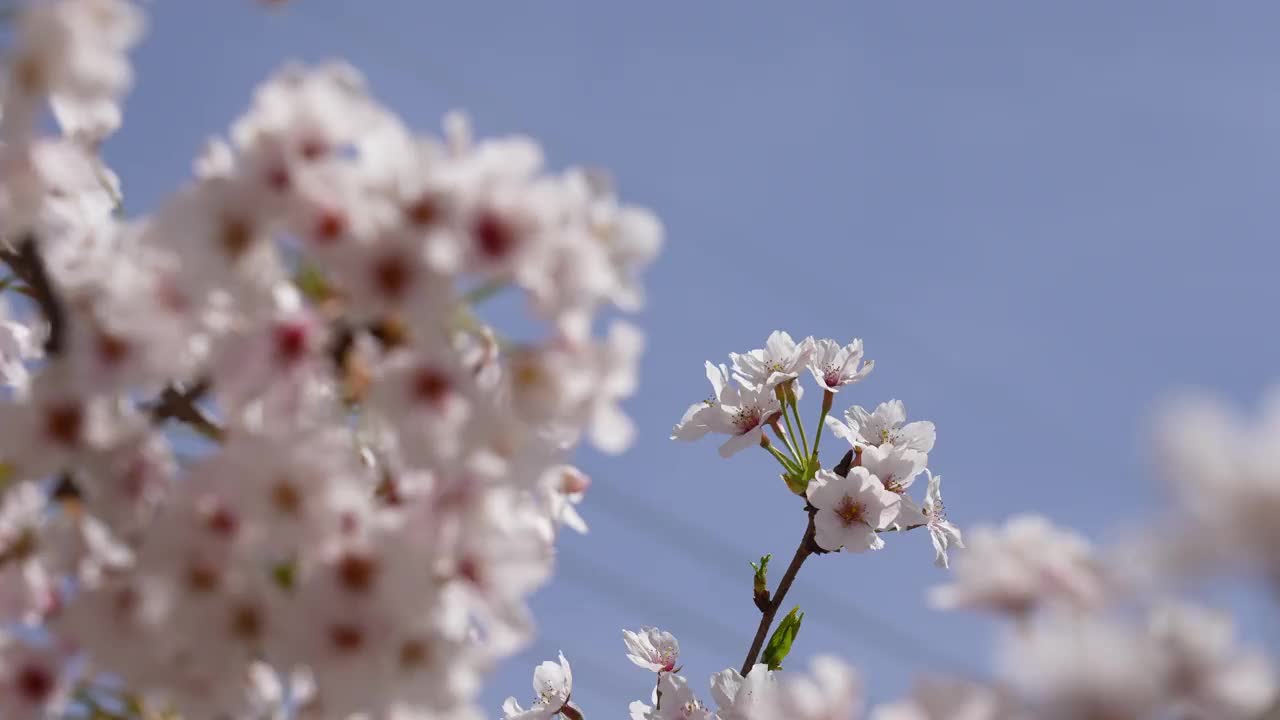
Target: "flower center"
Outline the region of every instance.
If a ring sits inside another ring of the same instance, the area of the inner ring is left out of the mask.
[[[662,670],[668,672],[674,669],[678,654],[674,647],[668,645],[661,648],[659,660],[664,664]]]
[[[760,423],[762,414],[760,408],[755,406],[750,406],[739,409],[735,414],[732,422],[738,430],[739,434],[743,434],[757,427]]]
[[[857,522],[862,522],[864,514],[864,505],[858,502],[851,496],[845,495],[837,505],[834,510],[835,513],[845,526],[848,527]]]
[[[825,367],[824,372],[824,381],[827,386],[834,386],[840,384],[841,378],[840,368],[830,365]]]

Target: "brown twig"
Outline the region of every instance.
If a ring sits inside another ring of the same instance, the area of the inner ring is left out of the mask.
[[[16,248],[8,248],[0,249],[0,259],[8,265],[14,274],[30,288],[32,296],[49,324],[49,332],[45,344],[45,352],[48,357],[56,357],[64,350],[66,338],[66,310],[54,289],[45,264],[38,248],[35,236],[29,233],[17,243]]]
[[[822,552],[815,540],[814,510],[808,508],[808,520],[805,533],[790,564],[775,590],[769,603],[762,610],[762,616],[755,635],[742,667],[741,674],[745,677],[754,666],[778,611],[782,604],[786,595],[805,561],[810,555]]]
[[[761,610],[762,616],[750,648],[742,666],[741,673],[745,677],[754,666],[778,611],[781,607],[786,595],[805,561],[811,555],[828,553],[817,544],[815,522],[816,509],[811,506],[805,506],[808,517],[805,533],[787,570],[771,596],[767,588],[763,592],[754,596],[755,605]],[[860,459],[860,453],[850,450],[832,470],[837,474],[845,477],[850,470]]]
[[[199,433],[209,439],[219,443],[225,441],[225,430],[207,416],[197,405],[200,398],[209,391],[210,383],[206,380],[201,380],[184,389],[171,385],[165,388],[156,400],[151,404],[150,411],[153,422],[160,424],[169,419],[173,419],[186,423]]]

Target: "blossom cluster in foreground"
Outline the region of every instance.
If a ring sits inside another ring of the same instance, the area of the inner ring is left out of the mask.
[[[596,321],[604,308],[637,309],[643,300],[638,276],[660,247],[662,228],[650,212],[621,204],[598,172],[547,172],[539,146],[524,137],[476,141],[461,117],[449,117],[443,138],[417,134],[371,96],[358,72],[341,63],[286,68],[265,81],[225,139],[212,139],[196,162],[194,177],[144,217],[123,218],[119,183],[95,151],[121,122],[120,99],[132,82],[128,51],[143,31],[143,12],[127,0],[46,0],[19,10],[4,75],[0,157],[0,253],[12,272],[0,332],[0,718],[18,720],[117,705],[155,716],[258,718],[280,713],[285,697],[303,717],[480,718],[474,700],[487,669],[530,639],[533,627],[524,599],[551,573],[555,537],[562,524],[586,530],[573,508],[590,483],[567,456],[583,436],[604,452],[624,450],[635,432],[618,403],[633,392],[642,335],[620,320],[599,335]],[[479,319],[482,298],[507,290],[520,293],[537,328],[514,343]],[[63,134],[42,136],[44,112],[51,107]]]

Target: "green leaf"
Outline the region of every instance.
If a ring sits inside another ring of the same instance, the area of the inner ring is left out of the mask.
[[[793,643],[799,631],[804,614],[800,612],[800,608],[796,605],[779,624],[766,646],[762,658],[770,670],[781,670],[782,662],[790,652]]]

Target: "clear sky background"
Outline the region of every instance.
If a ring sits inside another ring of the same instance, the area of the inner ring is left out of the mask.
[[[248,0],[154,2],[151,33],[137,54],[139,76],[122,133],[105,150],[123,180],[130,211],[149,210],[183,178],[206,135],[224,132],[257,82],[286,59],[348,58],[366,73],[377,95],[419,128],[436,128],[444,111],[465,108],[482,134],[521,132],[539,138],[555,166],[581,163],[609,168],[624,198],[654,208],[667,225],[667,246],[646,280],[652,298],[639,321],[649,335],[640,394],[627,406],[642,430],[636,448],[620,459],[581,455],[597,486],[582,508],[592,534],[565,537],[558,578],[533,600],[542,631],[536,645],[497,672],[483,700],[497,718],[503,696],[529,699],[532,666],[562,649],[575,665],[575,697],[593,718],[621,717],[629,700],[647,698],[651,678],[624,659],[620,629],[654,623],[681,638],[687,676],[701,689],[712,671],[740,664],[759,616],[750,601],[748,560],[767,552],[789,559],[805,521],[763,451],[721,460],[714,442],[675,445],[667,435],[687,404],[707,395],[702,362],[759,346],[771,329],[863,340],[878,369],[836,407],[901,398],[913,418],[936,421],[940,437],[930,465],[944,475],[949,514],[963,527],[1032,509],[1105,540],[1159,498],[1144,437],[1151,412],[1164,391],[1183,385],[1204,385],[1246,404],[1278,376],[1276,229],[1280,227],[1280,7],[1266,2],[809,2],[797,4],[718,2],[299,0],[280,12],[263,12]],[[817,652],[837,652],[862,665],[873,699],[894,697],[925,669],[989,672],[990,628],[977,618],[934,613],[924,603],[926,588],[943,581],[924,536],[911,535],[868,557],[825,556],[809,563],[792,599],[809,611],[790,668]],[[1218,596],[1254,618],[1262,606],[1231,594]],[[1261,624],[1251,633],[1278,646],[1274,625]]]

